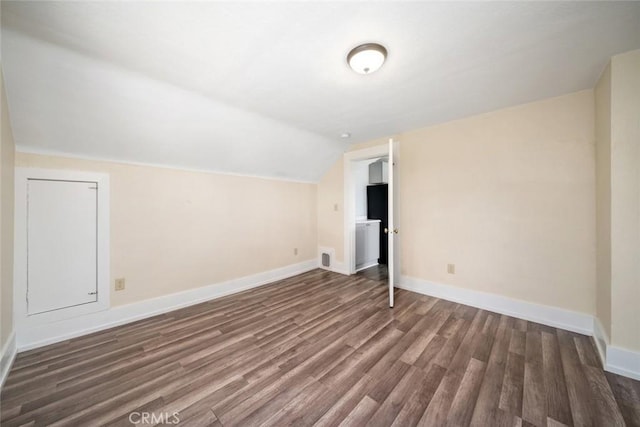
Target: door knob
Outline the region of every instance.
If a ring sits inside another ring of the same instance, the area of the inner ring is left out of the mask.
[[[397,228],[392,231],[396,234],[398,234],[398,229]]]
[[[384,233],[387,234],[388,234],[389,231],[388,228],[385,227],[384,229]]]

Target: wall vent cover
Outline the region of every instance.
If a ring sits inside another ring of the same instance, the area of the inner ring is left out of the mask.
[[[328,253],[322,253],[322,266],[325,267],[329,267],[330,265],[330,254]]]
[[[318,247],[318,267],[331,271],[333,270],[333,264],[335,256],[335,252],[334,248],[326,247]]]

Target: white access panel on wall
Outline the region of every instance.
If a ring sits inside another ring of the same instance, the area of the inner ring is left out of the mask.
[[[110,262],[109,229],[110,195],[109,174],[59,169],[15,168],[14,286],[14,313],[17,347],[21,349],[36,342],[47,343],[42,340],[43,331],[52,329],[58,337],[81,326],[83,316],[108,310],[110,306]]]
[[[31,315],[97,302],[97,182],[87,182],[29,179],[27,187],[27,312]]]

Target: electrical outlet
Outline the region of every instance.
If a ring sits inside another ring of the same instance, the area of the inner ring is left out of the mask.
[[[448,264],[447,267],[447,272],[450,274],[455,274],[455,264]]]
[[[115,280],[115,290],[117,291],[121,291],[125,289],[125,279],[123,278],[119,278]]]

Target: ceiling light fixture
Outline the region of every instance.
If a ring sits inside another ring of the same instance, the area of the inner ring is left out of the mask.
[[[340,137],[346,139],[351,137],[351,134],[349,132],[345,132],[341,134]]]
[[[350,51],[347,57],[347,61],[350,67],[356,72],[360,74],[371,74],[380,68],[383,64],[387,55],[387,51],[385,47],[376,43],[366,43],[356,47]]]

